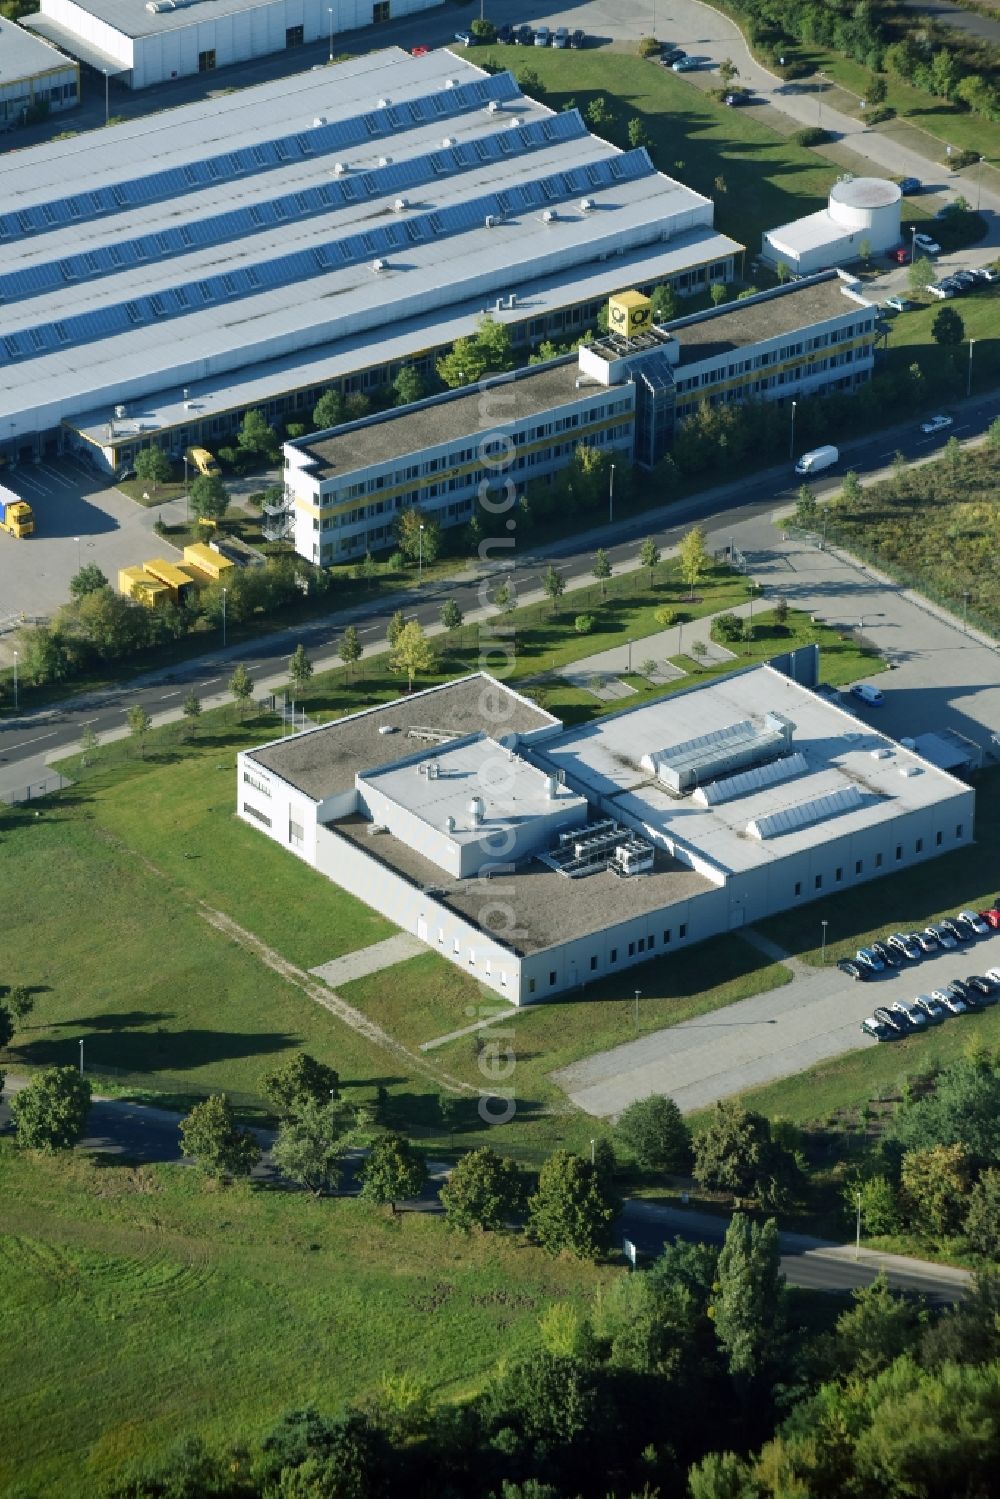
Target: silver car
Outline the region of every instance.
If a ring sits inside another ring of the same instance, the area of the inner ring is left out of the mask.
[[[941,947],[947,950],[956,950],[959,944],[951,933],[941,926],[936,924],[931,924],[924,930],[929,934],[936,938]]]
[[[922,1028],[927,1026],[929,1018],[922,1008],[918,1008],[915,1004],[905,1001],[895,1001],[891,1007],[892,1011],[899,1014],[914,1028]]]
[[[961,1015],[967,1012],[967,1007],[961,999],[945,990],[932,990],[930,997],[950,1013],[954,1015]]]
[[[946,1017],[946,1013],[943,1007],[929,995],[920,995],[913,1001],[914,1007],[923,1012],[929,1022],[934,1023],[942,1022]]]

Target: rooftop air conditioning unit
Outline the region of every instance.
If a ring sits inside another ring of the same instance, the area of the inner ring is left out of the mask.
[[[583,198],[580,202],[580,212],[587,213],[593,210],[594,206],[593,200],[589,198]]]
[[[458,86],[458,80],[450,78],[446,80],[445,87],[450,89]]]
[[[374,273],[378,273],[382,271],[386,268],[386,263],[384,259],[379,258],[374,260],[372,264],[372,270]]]
[[[542,214],[542,221],[545,223],[552,223],[555,219],[555,213],[549,209],[545,209]]]
[[[403,212],[408,206],[408,200],[404,197],[400,197],[395,199],[393,206],[395,212]]]
[[[145,8],[150,14],[156,14],[170,12],[176,9],[176,5],[175,0],[147,0]]]
[[[115,406],[115,415],[116,419],[120,420],[125,418],[127,414],[127,409],[125,405],[120,404]]]
[[[391,101],[388,99],[383,97],[378,99],[378,107],[383,109],[388,108]]]
[[[379,167],[385,167],[391,164],[393,158],[386,156],[380,156],[379,161]]]
[[[323,116],[315,116],[313,120],[313,128],[318,128],[327,124],[327,117]]]
[[[447,149],[453,147],[455,143],[453,138],[449,137],[444,137],[441,143],[443,149]]]
[[[487,112],[494,114],[500,111],[501,107],[500,102],[496,100],[491,100],[488,105]]]
[[[489,229],[495,226],[496,222],[495,216],[491,214],[487,214],[485,217],[484,222],[485,227]]]
[[[521,120],[517,117],[513,117],[509,122],[509,128],[519,128],[521,124]]]
[[[348,169],[345,163],[341,161],[334,162],[333,170],[335,175],[341,175]]]

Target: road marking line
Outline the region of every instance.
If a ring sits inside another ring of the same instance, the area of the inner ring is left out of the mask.
[[[55,737],[57,731],[52,731],[51,733],[43,735],[27,741],[21,741],[17,748],[22,748],[32,744],[51,737]]]
[[[180,695],[181,690],[177,690],[161,695],[161,700],[174,697]]]

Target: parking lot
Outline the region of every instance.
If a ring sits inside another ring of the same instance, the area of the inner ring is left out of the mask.
[[[866,982],[853,981],[831,964],[820,969],[793,962],[794,982],[677,1026],[657,1032],[583,1060],[551,1075],[576,1105],[593,1116],[615,1116],[632,1101],[658,1092],[673,1097],[684,1113],[706,1107],[718,1100],[797,1073],[810,1066],[852,1049],[879,1045],[858,1028],[876,1007],[905,1001],[1000,963],[1000,936],[995,934],[881,974]],[[979,1017],[973,1012],[945,1020],[945,1025],[975,1028]]]

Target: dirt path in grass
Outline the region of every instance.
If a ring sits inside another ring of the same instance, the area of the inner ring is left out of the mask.
[[[406,1062],[415,1071],[441,1085],[463,1094],[476,1094],[478,1089],[440,1069],[431,1066],[361,1012],[346,1002],[330,988],[293,964],[251,932],[220,911],[200,902],[199,913],[208,923],[249,952],[273,971],[300,989],[310,998],[369,1041]]]

